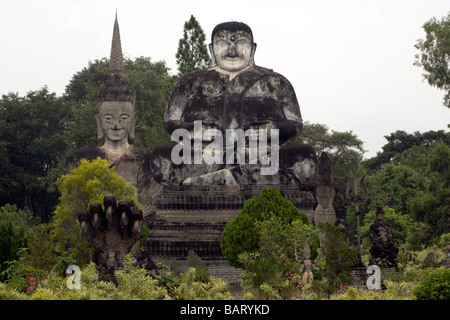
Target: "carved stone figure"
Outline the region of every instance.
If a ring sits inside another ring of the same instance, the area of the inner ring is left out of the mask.
[[[116,15],[111,49],[110,72],[105,81],[105,87],[100,90],[98,111],[95,115],[97,126],[97,135],[99,139],[105,138],[103,146],[75,152],[66,159],[65,169],[66,173],[79,165],[81,159],[93,160],[99,157],[107,160],[111,167],[115,167],[118,175],[136,187],[139,204],[144,211],[144,215],[148,215],[154,212],[153,197],[157,196],[161,190],[161,186],[154,181],[150,169],[150,149],[130,145],[128,139],[134,138],[137,116],[135,110],[135,91],[128,86],[128,76],[123,73],[123,61],[118,21]]]
[[[142,211],[137,208],[133,203],[123,202],[116,203],[116,198],[112,196],[108,196],[104,198],[104,211],[101,204],[97,203],[90,205],[89,212],[82,212],[78,214],[78,218],[83,237],[88,241],[89,245],[95,248],[100,258],[100,264],[99,268],[101,273],[106,274],[113,275],[115,270],[122,267],[123,260],[125,255],[130,252],[137,258],[139,254],[138,245],[138,240],[140,236],[143,216]]]
[[[347,245],[349,244],[349,229],[348,225],[346,221],[346,213],[344,208],[340,207],[341,208],[336,209],[336,217],[335,226],[338,226],[345,237]]]
[[[267,129],[267,156],[274,161],[272,151],[279,152],[276,174],[262,175],[260,170],[264,166],[260,163],[239,162],[217,161],[208,164],[203,158],[198,164],[190,163],[175,164],[171,159],[171,152],[176,143],[158,147],[153,151],[152,166],[155,179],[162,184],[168,185],[271,184],[308,183],[313,179],[316,159],[314,150],[309,146],[300,143],[283,146],[279,149],[271,149],[274,138],[272,129],[279,129],[279,147],[302,131],[302,120],[298,103],[293,87],[285,77],[271,70],[255,65],[254,58],[256,47],[250,27],[244,23],[234,22],[226,22],[216,26],[212,32],[210,48],[212,60],[209,68],[186,74],[177,81],[172,91],[165,114],[165,129],[170,136],[176,129],[185,129],[194,137],[195,121],[201,121],[202,126],[197,145],[192,140],[192,160],[197,149],[204,149],[217,139],[217,133],[228,139],[227,130],[244,130],[253,129],[260,135],[259,129]],[[226,156],[237,160],[237,154],[231,155],[227,151]],[[248,140],[244,151],[248,157],[249,148]],[[257,139],[262,140],[263,136],[259,135]],[[259,150],[265,149],[258,145]],[[224,142],[221,150],[225,149]]]
[[[390,267],[397,267],[398,262],[397,259],[399,249],[395,246],[392,237],[392,229],[390,225],[384,221],[384,214],[383,209],[379,207],[376,212],[376,218],[375,223],[370,226],[370,239],[372,243],[372,248],[369,250],[371,254],[370,265],[376,265]]]
[[[318,162],[317,169],[315,194],[317,201],[317,206],[314,212],[314,221],[317,226],[321,222],[329,222],[333,224],[335,223],[336,215],[333,205],[336,193],[334,187],[333,175],[333,171],[332,164],[327,154],[323,152],[320,157]]]
[[[314,265],[315,261],[316,263],[319,257],[314,261],[310,260],[310,257],[311,251],[308,243],[305,243],[304,249],[303,251],[304,255],[304,259],[300,268],[300,274],[303,273],[302,278],[302,284],[305,285],[308,283],[312,282],[313,278],[313,275],[312,268],[317,269]]]

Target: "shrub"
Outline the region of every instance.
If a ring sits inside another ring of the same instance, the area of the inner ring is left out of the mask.
[[[413,292],[415,296],[418,300],[450,300],[450,269],[446,268],[440,268],[429,272],[420,282],[414,289]]]
[[[0,300],[22,300],[26,299],[26,296],[17,290],[13,288],[12,288],[5,284],[0,282]]]
[[[318,226],[319,232],[323,234],[322,252],[326,259],[325,272],[319,274],[327,279],[326,292],[330,295],[337,290],[340,284],[347,284],[351,281],[350,268],[356,263],[356,256],[354,252],[348,249],[344,236],[340,229],[330,223],[325,223],[321,222]]]
[[[211,276],[207,282],[202,278],[198,276],[198,271],[194,268],[190,267],[186,273],[182,274],[180,285],[176,288],[175,288],[173,293],[176,299],[193,300],[227,300],[233,298],[228,289],[229,284],[225,280]]]
[[[124,299],[129,300],[133,299],[146,300],[152,300],[163,299],[167,293],[166,289],[158,286],[158,280],[152,278],[146,274],[147,270],[136,267],[137,263],[130,253],[125,256],[124,261],[123,270],[115,270],[115,277],[117,281],[117,293],[114,298],[122,300]]]
[[[247,200],[239,214],[227,223],[222,234],[221,241],[221,248],[230,265],[240,268],[244,267],[238,258],[238,255],[244,252],[254,252],[258,250],[260,241],[258,232],[255,231],[255,223],[266,220],[273,216],[279,216],[287,223],[291,223],[296,220],[302,220],[305,225],[309,223],[307,215],[299,211],[292,202],[285,200],[276,188],[272,187],[263,189],[258,197],[253,197]]]

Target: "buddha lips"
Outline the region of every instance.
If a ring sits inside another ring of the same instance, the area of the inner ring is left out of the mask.
[[[173,147],[171,154],[171,159],[173,163],[177,165],[184,164],[196,164],[200,165],[205,164],[239,164],[258,165],[258,158],[261,165],[261,175],[273,175],[278,172],[279,164],[279,129],[270,129],[270,153],[268,143],[268,129],[262,129],[226,129],[225,141],[221,130],[214,128],[204,129],[201,121],[194,121],[194,129],[193,133],[183,128],[177,129],[172,132],[171,140],[179,143]],[[225,143],[225,152],[223,147]]]

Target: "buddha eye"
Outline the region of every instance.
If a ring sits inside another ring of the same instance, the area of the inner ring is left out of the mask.
[[[124,114],[120,116],[120,120],[127,120],[129,117],[129,115]]]
[[[112,116],[110,115],[106,115],[105,114],[104,119],[108,121],[112,119]]]

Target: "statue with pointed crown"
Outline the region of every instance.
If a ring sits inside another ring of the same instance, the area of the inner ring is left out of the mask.
[[[152,197],[160,193],[161,186],[155,182],[150,171],[150,165],[149,161],[151,150],[131,145],[128,140],[134,138],[137,115],[135,111],[135,91],[129,87],[129,80],[127,75],[123,73],[124,69],[119,26],[116,13],[114,25],[109,68],[110,73],[105,80],[105,87],[100,90],[99,94],[98,111],[94,116],[97,124],[97,137],[105,140],[102,146],[76,152],[70,155],[66,160],[65,169],[66,173],[79,165],[81,159],[93,160],[99,157],[107,160],[111,167],[115,167],[117,174],[130,183],[136,188],[138,201],[146,216],[154,212]]]

